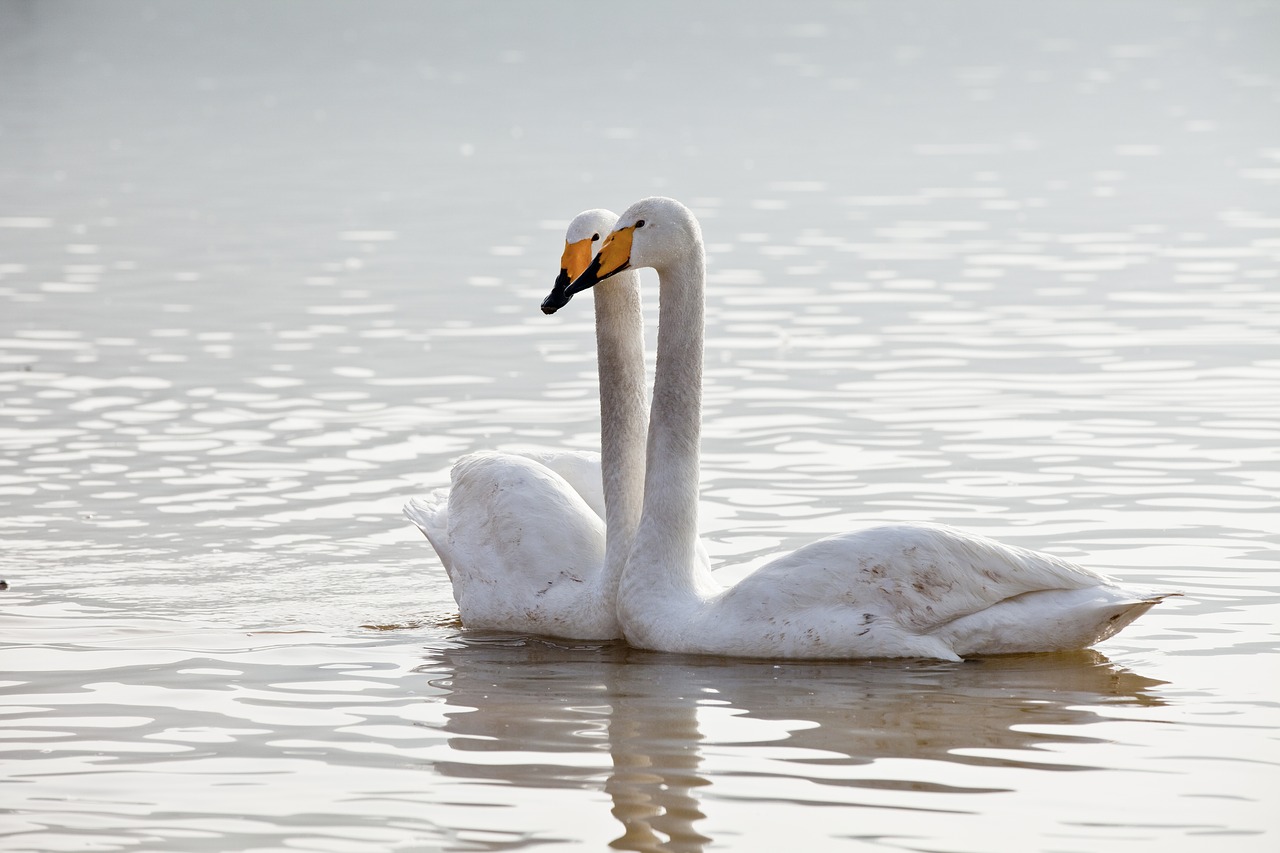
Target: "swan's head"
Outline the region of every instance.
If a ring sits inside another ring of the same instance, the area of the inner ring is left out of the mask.
[[[554,290],[543,303],[544,313],[552,313],[565,305],[573,295],[591,287],[623,270],[650,267],[661,270],[702,251],[702,241],[700,227],[692,212],[678,201],[662,197],[650,197],[635,203],[624,212],[594,259],[566,288]]]
[[[617,221],[617,215],[605,209],[594,209],[583,212],[576,216],[567,229],[560,271],[551,292],[542,303],[544,313],[551,314],[567,303],[571,297],[566,294],[567,288],[590,264],[596,252]]]

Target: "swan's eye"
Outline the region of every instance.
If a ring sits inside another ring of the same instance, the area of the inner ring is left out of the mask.
[[[641,219],[636,222],[635,227],[636,228],[640,228],[644,226],[645,224],[645,220]]]
[[[600,234],[596,233],[591,237],[592,242],[598,241],[600,238]]]

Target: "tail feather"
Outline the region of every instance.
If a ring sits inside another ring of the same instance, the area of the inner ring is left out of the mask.
[[[1012,597],[981,611],[953,621],[937,632],[960,656],[995,654],[1060,651],[1086,648],[1113,636],[1163,599],[1176,593],[1137,592],[1112,586],[1071,590],[1041,590]]]
[[[404,515],[417,526],[426,537],[436,552],[447,572],[452,570],[452,563],[448,537],[448,489],[439,489],[427,497],[410,499],[403,507]]]

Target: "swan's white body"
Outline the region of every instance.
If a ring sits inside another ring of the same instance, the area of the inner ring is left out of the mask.
[[[655,268],[660,276],[660,313],[656,375],[650,421],[642,514],[618,589],[617,612],[626,639],[635,646],[661,651],[775,658],[923,657],[956,660],[967,655],[1054,651],[1083,648],[1109,637],[1150,608],[1164,595],[1121,589],[1108,578],[1065,561],[943,526],[908,524],[880,526],[823,539],[768,564],[729,588],[721,588],[696,561],[705,255],[699,225],[687,208],[670,199],[648,198],[632,206],[622,217],[592,265],[566,290],[569,296],[624,269]]]
[[[426,535],[447,572],[464,626],[587,639],[609,639],[621,636],[614,604],[615,594],[601,587],[606,538],[599,454],[584,452],[525,454],[483,451],[461,457],[452,468],[450,487],[407,502],[403,512]]]
[[[602,471],[600,455],[573,451],[523,454],[480,452],[461,458],[452,469],[450,488],[409,502],[403,510],[428,538],[448,573],[464,626],[583,639],[613,639],[621,636],[615,605],[617,585],[640,513],[646,421],[643,326],[637,273],[628,273],[619,286],[595,295],[602,424],[602,452],[610,462]],[[561,287],[582,270],[617,218],[606,210],[581,213],[568,227]]]

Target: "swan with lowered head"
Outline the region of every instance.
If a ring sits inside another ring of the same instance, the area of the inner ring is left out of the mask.
[[[643,327],[637,273],[622,273],[618,288],[597,291],[595,301],[600,390],[602,455],[609,463],[603,467],[597,454],[569,451],[518,454],[484,451],[462,457],[452,468],[450,488],[407,503],[403,511],[427,536],[447,571],[464,626],[581,639],[613,639],[621,636],[615,605],[617,585],[640,513],[647,419]],[[578,215],[568,227],[557,291],[562,291],[591,262],[594,251],[617,219],[607,210],[590,210]]]
[[[687,208],[670,198],[647,198],[629,207],[583,274],[547,298],[542,310],[561,308],[576,293],[643,266],[656,269],[660,280],[657,365],[650,418],[642,513],[618,587],[617,612],[625,638],[635,646],[661,651],[772,658],[850,658],[917,657],[957,660],[970,655],[1056,651],[1083,648],[1110,637],[1161,600],[1165,594],[1123,589],[1106,577],[1066,561],[940,525],[906,524],[884,525],[826,538],[772,561],[729,588],[720,588],[695,562],[704,325],[705,256],[699,223]]]

